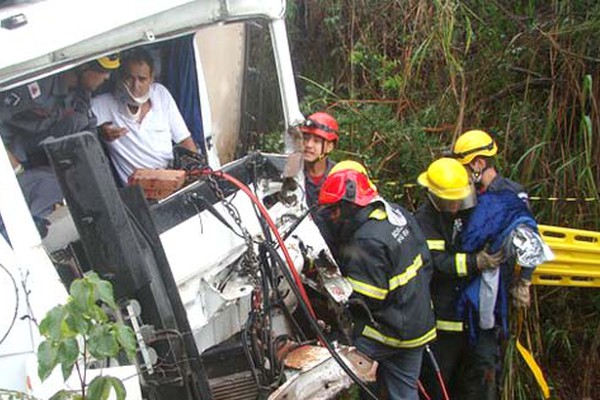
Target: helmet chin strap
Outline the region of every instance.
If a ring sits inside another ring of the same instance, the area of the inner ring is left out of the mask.
[[[314,161],[316,162],[320,161],[324,159],[328,156],[329,153],[323,153],[318,156],[318,158]]]
[[[323,140],[322,149],[322,150],[321,154],[320,154],[315,162],[316,162],[320,161],[324,159],[328,156],[330,152],[327,152],[324,150],[325,146],[325,140]]]
[[[488,165],[487,165],[479,171],[472,170],[471,176],[473,182],[478,189],[482,187],[483,186],[482,179],[484,172],[490,168],[492,167]]]

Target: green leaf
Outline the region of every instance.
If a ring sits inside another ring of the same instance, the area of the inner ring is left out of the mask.
[[[104,302],[110,307],[115,310],[118,308],[114,299],[113,288],[111,283],[107,281],[102,280],[94,284],[95,288],[95,294],[96,298]]]
[[[119,349],[116,337],[111,331],[109,325],[95,325],[91,331],[88,340],[89,350],[92,355],[97,358],[112,357],[118,353]]]
[[[58,348],[58,354],[57,359],[58,363],[61,363],[62,371],[64,380],[67,380],[70,375],[79,355],[79,346],[77,340],[74,338],[66,338],[59,343]]]
[[[106,400],[110,394],[112,388],[113,389],[117,400],[124,400],[126,397],[126,390],[122,382],[118,379],[114,377],[106,376],[98,376],[92,380],[88,388],[88,394],[87,398],[90,400]]]
[[[75,363],[69,364],[64,363],[66,364],[61,364],[61,370],[63,377],[64,380],[66,381],[71,375],[74,368]]]
[[[89,312],[90,317],[96,320],[96,322],[100,323],[104,323],[108,321],[108,318],[104,310],[100,307],[94,304],[90,309]]]
[[[110,390],[112,386],[110,382],[106,377],[102,376],[96,376],[90,383],[88,388],[87,395],[88,400],[106,400],[110,394]]]
[[[57,350],[57,346],[53,342],[49,340],[44,340],[38,347],[38,375],[43,382],[51,373],[57,364],[58,362],[57,357],[58,355]]]
[[[126,351],[130,359],[134,359],[137,344],[135,334],[133,330],[128,326],[120,322],[118,322],[113,325],[113,329],[118,342],[122,348]]]
[[[65,318],[65,322],[72,336],[76,336],[78,334],[83,335],[87,335],[88,331],[89,331],[90,325],[87,319],[82,315],[78,313],[69,313],[69,315]]]
[[[77,279],[71,284],[70,291],[73,300],[72,305],[78,310],[84,312],[90,309],[94,304],[94,292],[92,284],[84,279]]]
[[[49,311],[41,322],[39,328],[40,334],[46,337],[50,338],[54,340],[59,340],[62,336],[63,329],[62,327],[67,311],[64,306],[58,306],[55,307]]]
[[[583,91],[586,96],[588,96],[592,94],[593,79],[591,75],[587,74],[584,76],[583,87]]]
[[[106,378],[109,382],[113,388],[116,396],[117,400],[124,400],[126,397],[126,390],[121,380],[114,377],[107,376]]]

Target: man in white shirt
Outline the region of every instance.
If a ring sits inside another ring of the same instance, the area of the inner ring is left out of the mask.
[[[121,181],[126,185],[132,173],[138,168],[151,169],[165,169],[173,158],[173,143],[180,145],[192,151],[197,152],[196,146],[174,100],[166,88],[160,84],[154,82],[154,63],[151,55],[143,49],[136,49],[126,55],[122,62],[122,74],[113,92],[98,96],[92,100],[92,109],[97,118],[102,137],[107,147],[112,162]]]

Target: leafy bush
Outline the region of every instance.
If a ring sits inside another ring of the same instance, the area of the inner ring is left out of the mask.
[[[136,341],[133,330],[121,321],[111,321],[108,315],[119,316],[119,309],[114,299],[112,285],[108,282],[100,279],[96,273],[92,273],[82,279],[77,279],[71,284],[69,297],[66,305],[59,305],[50,310],[41,322],[39,328],[40,333],[46,338],[38,347],[38,375],[43,382],[60,363],[63,377],[67,381],[75,368],[81,384],[81,392],[77,394],[62,390],[56,393],[51,399],[85,399],[94,400],[107,398],[112,389],[118,400],[124,399],[126,395],[125,387],[119,379],[108,376],[97,376],[87,386],[86,381],[86,372],[91,359],[101,360],[115,357],[123,350],[130,360],[135,357]]]

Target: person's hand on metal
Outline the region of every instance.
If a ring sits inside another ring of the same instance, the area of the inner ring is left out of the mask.
[[[510,291],[513,298],[513,303],[516,307],[521,308],[529,308],[531,300],[530,291],[531,281],[523,278],[519,278],[513,285]]]
[[[481,271],[497,269],[504,258],[504,253],[502,249],[495,253],[490,254],[488,251],[487,245],[483,250],[479,251],[476,255],[477,268]]]
[[[99,130],[102,137],[103,138],[108,141],[111,142],[127,134],[128,130],[125,128],[114,126],[111,122],[107,122],[99,126]]]

